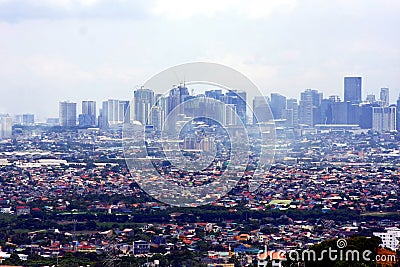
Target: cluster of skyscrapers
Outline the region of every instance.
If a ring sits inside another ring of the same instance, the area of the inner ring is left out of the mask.
[[[307,89],[301,93],[299,102],[297,103],[296,99],[288,99],[280,94],[272,93],[269,101],[271,110],[276,120],[286,120],[286,126],[293,127],[297,127],[299,124],[313,127],[317,125],[332,125],[332,127],[340,125],[349,125],[358,126],[362,129],[370,129],[381,132],[386,131],[399,130],[399,113],[397,108],[400,104],[400,97],[396,104],[390,105],[389,100],[389,88],[381,88],[379,99],[377,100],[374,95],[368,95],[365,101],[362,100],[362,77],[344,77],[344,101],[341,101],[340,97],[335,95],[324,98],[322,93],[312,89]]]
[[[157,94],[151,89],[142,88],[135,90],[133,100],[130,106],[129,100],[120,100],[110,99],[103,102],[99,112],[99,116],[96,118],[96,101],[82,101],[82,114],[79,115],[77,120],[77,104],[70,102],[60,102],[59,111],[59,122],[61,126],[68,127],[77,126],[77,122],[79,127],[91,127],[98,126],[101,128],[106,128],[121,125],[119,124],[135,121],[158,130],[162,129],[165,120],[170,112],[181,115],[183,120],[189,116],[199,116],[205,110],[213,112],[213,115],[217,114],[216,118],[224,125],[234,125],[240,122],[246,123],[247,118],[246,113],[246,92],[234,90],[230,90],[225,93],[220,89],[207,91],[203,94],[199,95],[190,95],[187,86],[181,85],[171,89],[167,95]],[[192,101],[194,98],[196,102]]]
[[[125,100],[110,99],[102,102],[98,115],[95,101],[82,101],[81,114],[77,115],[77,103],[65,101],[59,103],[59,119],[48,119],[48,123],[65,127],[94,127],[107,128],[117,126],[129,122],[136,121],[156,130],[162,129],[166,119],[171,112],[181,115],[183,119],[198,116],[206,111],[211,112],[223,125],[252,124],[270,121],[272,117],[278,125],[296,128],[300,126],[304,127],[333,126],[356,126],[362,129],[370,129],[381,132],[396,130],[400,130],[400,95],[396,104],[391,104],[389,100],[389,88],[381,88],[379,96],[367,95],[366,99],[362,100],[362,77],[344,77],[344,100],[335,95],[324,98],[323,93],[313,89],[307,89],[300,93],[300,99],[287,98],[280,94],[272,92],[270,96],[256,96],[249,107],[246,91],[214,89],[197,95],[190,94],[188,89],[184,84],[174,87],[165,94],[158,94],[148,88],[141,88],[134,90],[132,102]],[[12,119],[9,115],[0,115],[0,137],[10,137],[12,132],[12,125],[33,125],[35,121],[34,114],[15,115]],[[267,111],[271,110],[272,116]]]

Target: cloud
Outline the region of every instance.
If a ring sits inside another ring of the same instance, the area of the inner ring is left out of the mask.
[[[150,11],[155,15],[162,16],[171,19],[188,19],[197,15],[204,16],[209,18],[224,15],[229,15],[240,16],[241,18],[254,19],[259,19],[268,17],[275,13],[290,12],[297,6],[297,0],[291,0],[270,1],[260,0],[250,0],[246,1],[234,0],[218,0],[220,1],[208,0],[199,1],[193,0],[168,0],[170,1],[157,0]]]
[[[12,23],[16,23],[25,20],[46,19],[50,19],[54,20],[74,18],[85,19],[95,18],[96,19],[140,19],[145,17],[147,12],[146,12],[149,2],[136,0],[127,1],[123,0],[110,1],[104,0],[59,0],[55,1],[49,0],[24,0],[0,0],[0,21],[4,21]]]

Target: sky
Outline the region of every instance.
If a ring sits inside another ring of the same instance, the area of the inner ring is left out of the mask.
[[[131,99],[134,91],[154,75],[170,67],[188,62],[203,61],[218,63],[232,67],[250,78],[266,96],[274,91],[293,98],[298,98],[301,91],[312,88],[322,91],[325,97],[338,94],[343,100],[343,76],[363,76],[363,97],[372,93],[379,94],[380,87],[389,87],[391,103],[396,102],[400,92],[400,1],[394,0],[372,1],[368,0],[332,1],[306,0],[249,0],[245,1],[231,0],[142,0],[109,0],[0,0],[0,113],[18,114],[33,113],[39,121],[49,117],[58,117],[58,102],[67,100],[79,103],[83,100],[96,100],[99,108],[101,101],[108,99]]]

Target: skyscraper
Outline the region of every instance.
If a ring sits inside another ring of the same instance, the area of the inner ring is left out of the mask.
[[[392,131],[396,129],[396,107],[394,106],[390,106],[388,107],[373,107],[372,110],[372,129],[379,132]]]
[[[283,117],[284,110],[286,109],[286,97],[277,93],[271,93],[270,107],[273,115],[274,119],[282,119]]]
[[[270,108],[268,104],[268,98],[264,96],[256,96],[253,100],[253,124],[256,124],[260,122],[266,122],[272,119],[272,117],[270,113]]]
[[[94,101],[82,101],[82,114],[80,114],[78,119],[79,123],[79,126],[84,127],[92,127],[96,125],[96,102]]]
[[[150,111],[153,106],[154,102],[154,93],[153,91],[149,89],[145,89],[141,88],[134,91],[134,120],[141,122],[143,125],[150,124],[151,122],[151,118],[148,118]],[[157,108],[157,114],[159,114],[160,109],[159,111]]]
[[[301,93],[301,98],[299,108],[299,123],[304,124],[309,126],[313,126],[316,124],[321,123],[321,119],[320,108],[322,100],[323,94],[314,89],[308,89]]]
[[[100,128],[106,128],[110,126],[118,125],[118,124],[130,122],[130,108],[129,101],[127,100],[120,100],[110,99],[106,101],[103,101],[102,106],[101,112],[99,118],[99,124]]]
[[[68,102],[69,101],[59,102],[59,114],[60,126],[65,127],[72,127],[76,126],[76,119],[77,115],[76,110],[76,103]]]
[[[8,138],[12,136],[12,117],[8,115],[0,115],[0,138]]]
[[[229,90],[225,95],[223,98],[223,102],[226,104],[232,104],[235,106],[236,112],[238,116],[241,120],[244,125],[245,125],[247,120],[246,119],[247,102],[246,101],[247,97],[247,93],[245,91],[233,90]]]
[[[170,90],[169,93],[167,100],[167,115],[177,107],[179,107],[179,113],[183,114],[184,112],[182,103],[186,100],[187,97],[189,97],[189,92],[187,87],[179,85],[178,87],[175,87]]]
[[[344,102],[359,103],[361,102],[362,96],[362,78],[360,77],[345,77],[344,80]]]
[[[399,93],[399,97],[397,101],[397,114],[396,119],[397,131],[400,131],[400,95]]]
[[[297,127],[299,123],[299,108],[298,104],[297,99],[287,99],[287,103],[285,112],[286,124],[289,127]]]
[[[389,88],[381,88],[380,93],[380,99],[382,103],[383,106],[389,106]]]

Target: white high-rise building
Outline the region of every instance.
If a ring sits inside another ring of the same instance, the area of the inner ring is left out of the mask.
[[[396,130],[396,106],[391,106],[387,107],[372,107],[372,130],[378,131],[379,132],[392,131]]]
[[[12,117],[8,115],[0,115],[0,138],[8,138],[12,136]]]
[[[71,127],[76,126],[76,120],[77,116],[76,107],[76,103],[68,102],[69,101],[59,102],[59,115],[60,125],[64,127]]]
[[[149,114],[152,107],[153,107],[154,101],[154,93],[152,90],[148,89],[142,89],[144,88],[134,91],[134,120],[141,122],[143,125],[150,124],[151,124],[151,118],[149,118]]]
[[[389,248],[393,250],[397,250],[399,248],[400,230],[399,228],[395,227],[391,227],[389,228],[385,228],[385,232],[374,232],[373,235],[381,238],[382,240],[382,246],[385,247]]]
[[[380,95],[380,99],[382,103],[382,105],[386,107],[387,106],[389,106],[389,88],[381,88]]]
[[[129,101],[125,100],[120,100],[110,99],[108,100],[103,102],[102,104],[100,125],[102,126],[100,127],[106,127],[115,125],[123,123],[130,122],[130,108]]]

